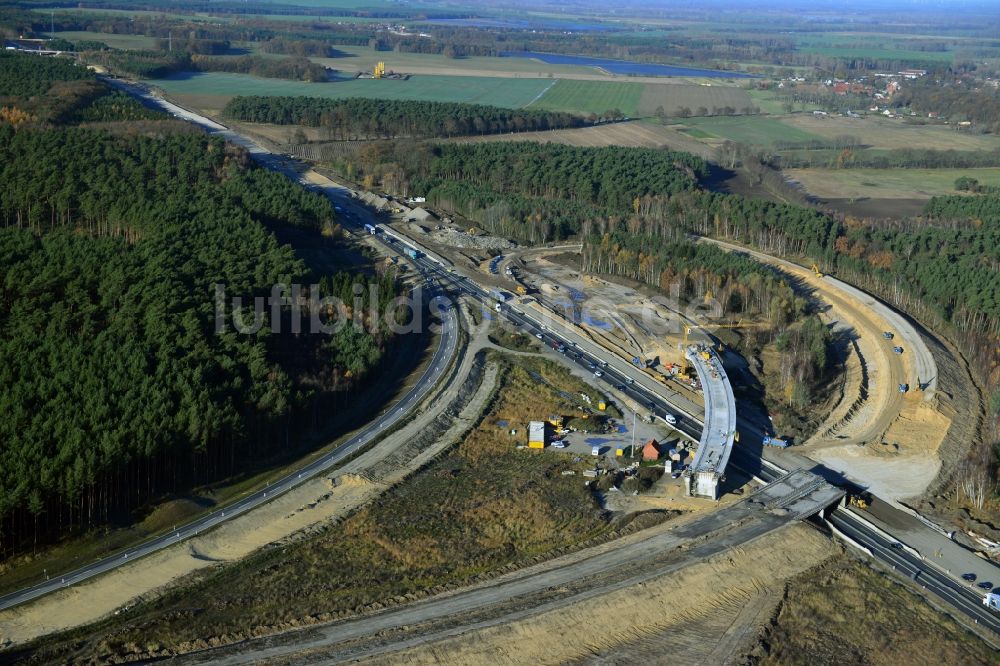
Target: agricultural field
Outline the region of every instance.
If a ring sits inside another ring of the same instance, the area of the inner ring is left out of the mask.
[[[618,109],[628,116],[635,116],[639,114],[639,106],[642,98],[644,85],[640,83],[610,81],[606,82],[592,81],[559,80],[530,106],[534,108],[582,113],[586,114],[593,113],[599,114],[612,109]]]
[[[378,61],[385,62],[387,69],[405,73],[460,76],[534,77],[538,78],[588,76],[592,78],[611,78],[594,68],[573,65],[548,64],[539,60],[509,57],[472,56],[457,58],[449,58],[439,54],[404,53],[379,51],[366,47],[342,45],[337,45],[336,49],[345,55],[334,58],[310,58],[314,62],[350,74],[362,71],[370,71]]]
[[[753,102],[745,89],[736,86],[718,85],[658,84],[646,83],[642,92],[637,113],[641,115],[653,115],[658,107],[662,107],[668,115],[673,115],[678,108],[686,107],[694,111],[703,106],[709,110],[729,106],[739,111],[748,106],[752,106]]]
[[[812,195],[824,199],[858,199],[862,198],[879,199],[928,199],[933,196],[955,194],[954,182],[958,177],[967,176],[977,179],[982,185],[1000,186],[1000,168],[960,169],[918,169],[910,168],[888,169],[787,169],[784,174],[798,182]]]
[[[705,140],[711,143],[719,143],[724,140],[729,140],[752,145],[771,146],[778,141],[814,141],[822,138],[818,135],[785,123],[780,120],[768,116],[752,115],[753,116],[713,117],[686,118],[673,126],[693,137]]]
[[[751,101],[752,105],[760,109],[761,113],[768,114],[785,114],[784,102],[780,99],[770,90],[748,90],[747,94]]]
[[[710,157],[713,151],[709,146],[671,128],[653,122],[643,121],[631,121],[582,128],[556,130],[452,139],[456,142],[527,141],[559,143],[579,147],[625,146],[630,147],[663,148],[697,154],[705,158]]]
[[[231,97],[239,95],[302,95],[327,98],[368,97],[391,99],[458,102],[491,105],[509,108],[520,108],[528,105],[554,82],[543,79],[520,79],[485,77],[414,76],[407,80],[348,80],[325,83],[313,83],[255,77],[250,75],[212,72],[208,73],[188,73],[147,82],[169,94],[206,110],[220,110]]]
[[[83,41],[99,41],[113,48],[122,49],[154,49],[156,39],[150,36],[140,35],[114,34],[88,31],[57,31],[48,35],[52,37],[62,38],[72,42]]]
[[[826,139],[847,135],[857,137],[864,146],[877,149],[915,148],[946,150],[989,150],[1000,148],[1000,136],[959,131],[954,126],[940,125],[919,125],[909,123],[902,119],[891,119],[878,116],[855,118],[836,116],[817,116],[807,113],[787,115],[781,119],[782,123],[797,130]]]

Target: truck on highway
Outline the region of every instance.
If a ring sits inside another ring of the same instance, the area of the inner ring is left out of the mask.
[[[504,303],[509,300],[510,296],[505,292],[498,289],[490,289],[490,295],[499,303]]]
[[[762,442],[763,446],[771,446],[781,448],[786,448],[789,446],[788,442],[779,438],[768,436],[764,436]]]
[[[364,228],[369,234],[374,235],[380,232],[379,226],[368,223],[364,224]]]
[[[986,606],[994,610],[1000,610],[1000,594],[996,594],[991,592],[986,594],[982,602]]]
[[[417,250],[413,248],[405,248],[405,254],[412,259],[417,259],[423,255]]]

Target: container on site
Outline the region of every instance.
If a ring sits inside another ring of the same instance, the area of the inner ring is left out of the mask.
[[[537,449],[541,449],[545,447],[545,422],[541,421],[531,421],[529,425],[529,431],[528,444],[529,448]]]

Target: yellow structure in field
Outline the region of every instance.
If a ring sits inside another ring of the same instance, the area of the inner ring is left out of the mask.
[[[376,65],[373,70],[373,78],[378,79],[384,78],[385,70],[385,66],[384,62],[380,61]]]

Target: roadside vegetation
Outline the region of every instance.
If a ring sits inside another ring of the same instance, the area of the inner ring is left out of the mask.
[[[226,565],[147,604],[136,606],[126,615],[36,646],[35,660],[63,660],[71,655],[101,658],[160,656],[350,615],[416,598],[448,586],[464,583],[609,536],[630,521],[609,522],[578,473],[593,463],[575,460],[570,454],[517,448],[526,444],[528,421],[578,413],[577,393],[594,391],[561,366],[545,360],[492,354],[490,360],[501,365],[500,383],[487,413],[458,445],[402,483],[320,535],[260,552],[238,563]]]
[[[776,614],[754,648],[745,658],[748,663],[763,666],[794,663],[883,664],[905,663],[918,665],[995,663],[995,652],[976,636],[918,598],[912,590],[887,575],[842,555],[817,569],[806,572],[787,584],[785,594]]]

